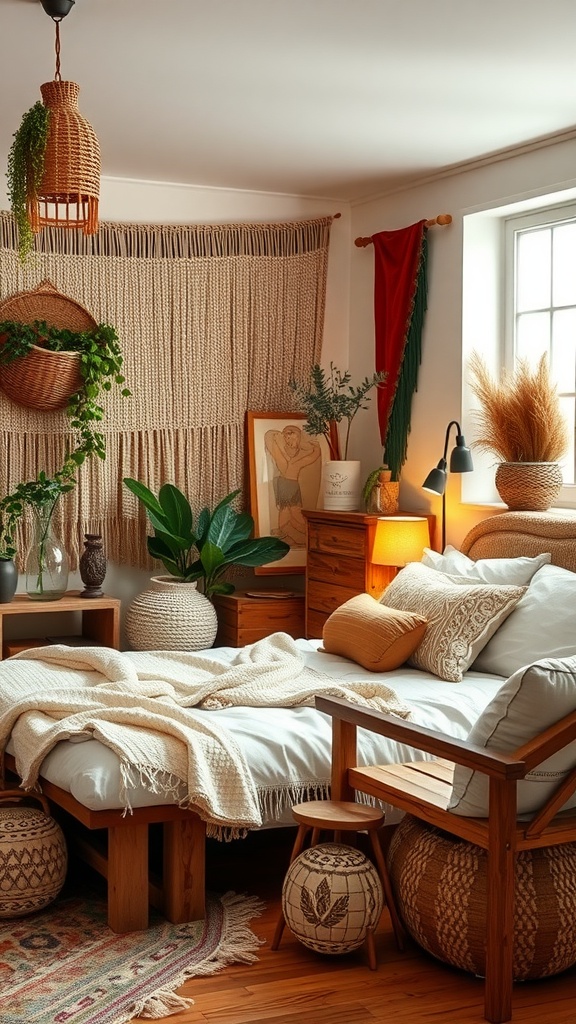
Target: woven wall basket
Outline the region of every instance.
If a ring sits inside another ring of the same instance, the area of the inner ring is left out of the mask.
[[[47,411],[64,408],[72,395],[82,386],[79,353],[52,352],[35,345],[29,354],[6,365],[0,365],[0,386],[12,401],[22,406]],[[15,321],[30,324],[37,320],[44,321],[50,326],[65,328],[76,332],[93,329],[98,325],[90,313],[79,303],[63,294],[48,280],[44,280],[33,290],[14,294],[0,303],[0,321]]]
[[[495,477],[496,488],[502,500],[510,510],[527,511],[544,511],[551,507],[560,492],[563,481],[561,469],[557,463],[541,462],[505,462],[498,465]]]
[[[487,891],[486,854],[481,848],[442,832],[407,815],[395,831],[389,851],[389,869],[399,911],[409,932],[416,942],[438,959],[482,977],[485,972],[486,895]],[[576,843],[517,853],[516,863],[514,945],[514,980],[536,979],[557,974],[576,963]]]
[[[60,827],[50,815],[47,801],[41,796],[34,794],[24,794],[18,790],[7,790],[0,793],[0,804],[9,804],[13,806],[0,806],[0,918],[21,917],[41,910],[56,898],[65,880],[67,867],[67,851],[64,836]],[[40,803],[40,808],[22,805],[25,800]]]

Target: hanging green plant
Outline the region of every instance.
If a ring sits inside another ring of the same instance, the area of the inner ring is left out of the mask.
[[[0,559],[14,557],[15,551],[14,535],[17,522],[27,506],[49,510],[48,522],[58,498],[75,487],[77,470],[87,458],[95,456],[104,461],[106,453],[105,437],[93,426],[103,420],[104,410],[100,402],[101,391],[109,392],[114,384],[120,387],[122,397],[128,397],[132,394],[124,385],[123,358],[117,333],[110,325],[100,324],[91,329],[77,332],[47,325],[43,320],[28,324],[17,321],[0,321],[0,370],[18,360],[27,360],[38,348],[55,353],[78,353],[80,386],[68,399],[66,413],[77,436],[76,444],[66,454],[63,466],[50,478],[41,470],[36,480],[18,484],[12,493],[0,500]]]
[[[15,218],[19,235],[19,255],[21,262],[25,263],[33,249],[33,234],[28,215],[28,197],[37,193],[43,176],[50,114],[48,109],[40,100],[23,115],[20,126],[16,133],[8,156],[7,175],[10,206]]]

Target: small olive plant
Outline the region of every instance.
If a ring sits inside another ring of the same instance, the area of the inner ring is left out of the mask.
[[[44,173],[45,155],[49,125],[50,111],[41,101],[37,101],[23,116],[20,126],[14,135],[12,145],[8,156],[7,173],[9,202],[17,224],[19,239],[19,256],[22,263],[26,263],[33,249],[33,234],[28,215],[27,203],[30,196],[37,194]]]
[[[312,367],[309,383],[304,383],[293,380],[289,381],[289,386],[294,393],[301,410],[306,414],[307,420],[304,428],[307,433],[318,436],[324,436],[327,442],[332,460],[347,460],[351,424],[359,410],[368,408],[368,393],[373,387],[383,385],[388,375],[384,372],[375,373],[357,386],[351,385],[351,375],[349,371],[343,373],[331,363],[329,371],[325,371],[320,365],[316,364]],[[337,425],[345,421],[344,440],[342,444]]]

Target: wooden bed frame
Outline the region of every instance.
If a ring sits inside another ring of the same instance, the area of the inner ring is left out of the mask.
[[[149,902],[158,907],[170,921],[177,922],[204,919],[205,893],[205,825],[197,813],[172,805],[163,805],[141,808],[126,816],[121,810],[93,811],[77,801],[67,792],[45,780],[41,780],[42,792],[54,806],[61,809],[85,827],[81,838],[71,836],[71,845],[87,862],[108,880],[108,923],[115,932],[124,932],[146,928],[148,923]],[[553,563],[576,571],[576,515],[546,512],[538,513],[511,512],[498,514],[478,524],[465,538],[461,549],[471,557],[513,557],[551,551]],[[161,882],[150,880],[148,862],[149,828],[161,823],[163,832],[163,865]],[[99,849],[88,839],[93,830],[107,830],[107,849]],[[14,760],[6,754],[6,766],[15,774]]]

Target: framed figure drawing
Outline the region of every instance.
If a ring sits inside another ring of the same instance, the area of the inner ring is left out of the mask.
[[[329,449],[324,437],[311,435],[304,430],[306,416],[300,413],[246,412],[247,442],[251,513],[254,519],[256,536],[276,535],[290,544],[290,550],[282,559],[254,569],[257,575],[268,574],[299,573],[304,572],[306,560],[306,523],[302,512],[302,508],[317,509],[321,491],[322,463],[329,460]]]

